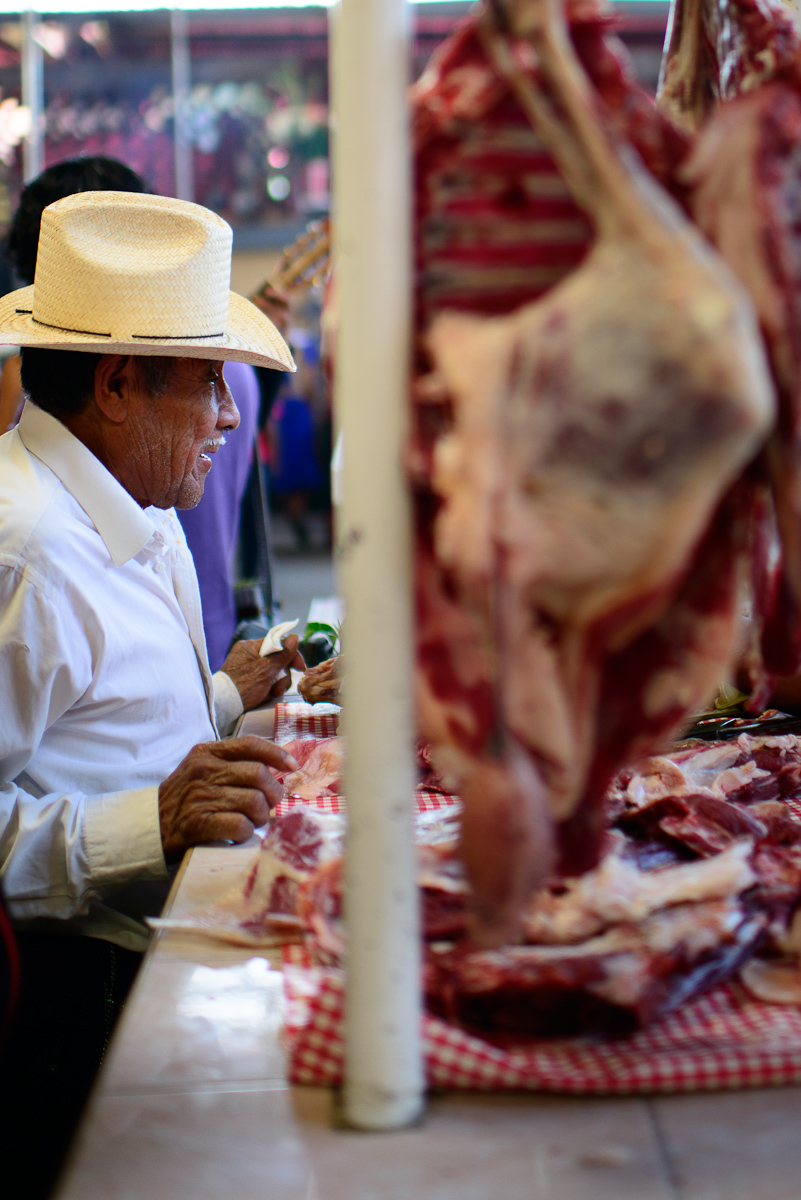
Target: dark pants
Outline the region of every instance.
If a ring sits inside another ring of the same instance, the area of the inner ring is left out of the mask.
[[[93,938],[22,932],[18,936],[21,965],[21,991],[10,1033],[0,1057],[0,1190],[5,1200],[45,1200],[50,1194],[107,1047],[118,1016],[141,962],[141,955]]]

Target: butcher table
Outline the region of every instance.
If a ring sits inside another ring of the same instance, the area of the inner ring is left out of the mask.
[[[280,1039],[282,991],[280,971],[271,965],[270,954],[215,943],[193,934],[162,930],[154,939],[120,1022],[54,1200],[390,1200],[668,1200],[799,1200],[801,1196],[801,1088],[653,1098],[587,1099],[456,1093],[431,1096],[422,1125],[389,1135],[356,1133],[336,1127],[334,1096],[327,1090],[289,1087]],[[166,911],[179,917],[225,893],[259,850],[255,839],[244,847],[200,848],[188,854],[173,887]]]

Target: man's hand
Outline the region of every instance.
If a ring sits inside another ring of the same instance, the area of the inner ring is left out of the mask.
[[[196,745],[159,788],[159,811],[161,836],[165,859],[175,859],[191,846],[219,840],[246,842],[256,828],[268,820],[270,811],[282,798],[282,788],[267,767],[283,771],[297,770],[298,764],[292,756],[266,739],[250,736]]]
[[[274,285],[267,280],[259,290],[250,297],[250,301],[267,317],[271,320],[283,337],[287,336],[290,314],[290,308],[287,298],[277,290]]]
[[[307,670],[298,683],[298,690],[303,699],[312,704],[323,702],[339,703],[341,688],[340,672],[341,668],[341,656],[329,659],[318,665]]]
[[[244,640],[234,644],[221,669],[230,676],[239,692],[246,712],[272,699],[278,699],[291,684],[290,668],[305,671],[305,662],[298,650],[299,640],[296,635],[290,634],[282,640],[284,649],[261,658],[259,654],[263,639]]]

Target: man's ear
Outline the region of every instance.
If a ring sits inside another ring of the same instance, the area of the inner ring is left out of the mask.
[[[96,368],[94,384],[95,403],[107,419],[116,424],[122,424],[127,420],[131,401],[140,389],[139,373],[133,356],[108,354],[102,357]]]

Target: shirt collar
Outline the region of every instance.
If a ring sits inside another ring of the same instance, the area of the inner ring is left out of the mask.
[[[58,419],[26,400],[18,427],[19,435],[27,449],[49,467],[76,500],[95,526],[116,565],[121,566],[139,553],[154,534],[153,521],[91,451],[70,432]]]

